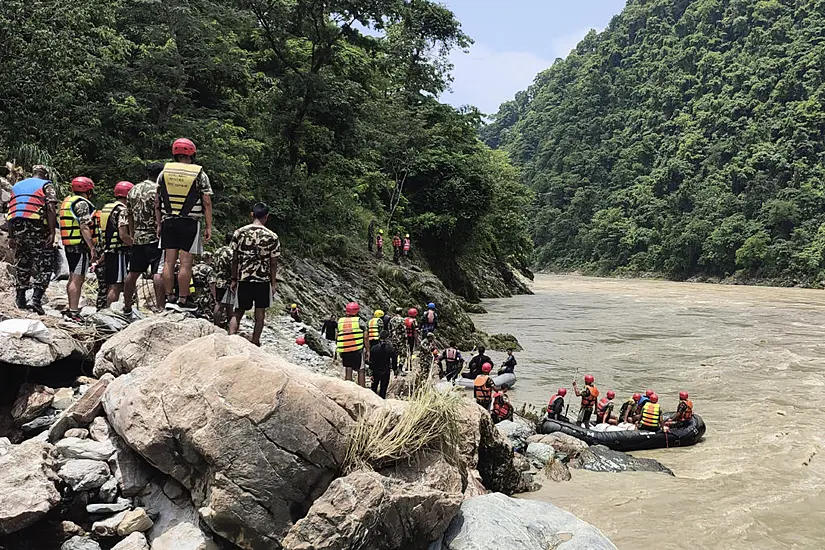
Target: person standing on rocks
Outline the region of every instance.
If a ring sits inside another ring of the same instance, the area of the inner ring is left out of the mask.
[[[430,302],[427,306],[427,311],[422,315],[421,331],[422,337],[425,337],[436,330],[438,317],[435,303]]]
[[[370,348],[370,364],[373,374],[372,379],[371,390],[385,400],[389,383],[391,370],[398,377],[398,355],[393,345],[389,340],[390,335],[386,329],[380,332],[380,340]]]
[[[599,396],[599,391],[594,383],[594,377],[589,374],[584,376],[585,388],[579,392],[576,379],[573,383],[574,392],[577,397],[581,397],[581,402],[579,414],[577,420],[577,425],[583,425],[585,429],[589,429],[590,425],[590,420]]]
[[[9,245],[15,254],[14,279],[16,291],[16,304],[19,309],[29,308],[40,315],[45,315],[42,305],[42,299],[51,279],[54,268],[54,244],[56,225],[56,193],[45,166],[37,165],[32,168],[32,177],[18,182],[13,186],[8,207],[7,219],[9,223]],[[27,304],[26,292],[30,288],[34,289],[31,304]]]
[[[445,376],[448,381],[452,381],[456,379],[463,368],[464,360],[457,348],[455,342],[450,342],[449,346],[442,354],[438,361],[439,365],[440,375]],[[446,369],[442,366],[446,363]]]
[[[360,306],[355,302],[351,302],[346,305],[345,316],[338,319],[337,332],[337,353],[341,358],[342,364],[345,369],[345,379],[351,382],[353,378],[353,371],[357,371],[358,383],[361,387],[365,387],[365,373],[363,368],[364,360],[369,361],[369,348],[365,347],[365,327],[363,321],[359,318]],[[367,354],[364,358],[365,350]]]
[[[83,323],[80,313],[79,303],[83,285],[91,264],[97,261],[96,239],[98,230],[95,223],[95,206],[90,200],[95,184],[89,177],[75,177],[71,183],[72,193],[62,201],[59,214],[59,223],[61,239],[65,252],[69,270],[69,279],[66,289],[69,308],[62,313],[70,320]]]
[[[393,260],[396,264],[400,264],[402,242],[400,237],[397,233],[396,235],[394,235],[392,240],[393,248]]]
[[[379,229],[378,234],[376,238],[376,258],[380,260],[383,258],[383,229]]]
[[[101,209],[100,218],[100,238],[103,244],[105,269],[105,281],[108,286],[107,306],[118,301],[123,290],[128,269],[129,251],[132,241],[129,232],[128,219],[125,213],[128,194],[134,186],[131,182],[121,181],[116,184],[114,190],[115,200],[107,204]]]
[[[368,227],[368,250],[371,254],[373,251],[373,245],[375,238],[376,221],[372,219]]]
[[[405,236],[402,242],[402,251],[403,257],[406,261],[408,259],[411,248],[411,242],[409,234],[405,234]]]
[[[215,297],[216,303],[213,315],[215,324],[226,329],[232,312],[232,306],[234,299],[230,290],[232,274],[232,251],[231,247],[232,233],[226,235],[225,245],[216,250],[212,258],[212,266],[214,270],[215,282]]]
[[[159,272],[161,253],[159,245],[157,221],[155,207],[158,186],[157,181],[163,169],[162,163],[153,163],[147,167],[147,179],[135,185],[128,194],[126,205],[126,218],[129,234],[132,240],[129,270],[124,282],[124,315],[131,316],[138,281],[141,276],[148,272],[153,279],[156,307],[161,311],[165,305],[165,292],[163,279]]]
[[[254,307],[255,311],[254,315],[255,323],[251,342],[260,347],[260,338],[264,325],[266,310],[270,306],[277,289],[276,281],[278,261],[281,253],[278,235],[266,227],[270,210],[268,205],[258,202],[252,208],[252,223],[235,231],[231,244],[233,254],[231,288],[236,297],[235,309],[229,324],[229,335],[237,334],[243,314]]]
[[[380,333],[385,329],[383,320],[384,312],[381,310],[375,310],[373,316],[368,323],[368,331],[369,345],[370,349],[379,343]]]
[[[429,378],[433,365],[439,356],[434,333],[430,332],[423,338],[418,351],[418,364],[419,376]]]
[[[189,283],[191,279],[194,257],[203,253],[203,243],[210,241],[212,229],[212,188],[208,177],[201,166],[194,164],[196,145],[188,139],[176,139],[172,146],[174,161],[166,164],[158,180],[158,190],[155,202],[155,208],[160,244],[165,253],[163,275],[166,297],[166,308],[186,312],[197,311],[197,306],[189,295]],[[180,269],[177,275],[179,298],[176,303],[174,291],[175,267],[180,257]],[[202,235],[200,221],[202,217],[206,221]]]
[[[418,341],[418,334],[419,332],[417,319],[418,311],[414,308],[410,308],[408,311],[408,316],[404,319],[404,323],[406,335],[406,345],[407,355],[411,358],[415,351]]]
[[[406,334],[406,329],[401,307],[396,307],[395,311],[387,325],[390,335],[390,339],[393,346],[396,350],[399,356],[399,363],[403,365],[406,364],[407,353]]]

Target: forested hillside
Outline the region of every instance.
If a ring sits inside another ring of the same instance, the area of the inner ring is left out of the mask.
[[[78,174],[91,176],[105,190],[121,179],[141,180],[146,162],[168,159],[171,140],[185,135],[199,145],[199,158],[213,182],[218,233],[246,221],[251,200],[264,200],[274,207],[273,228],[279,231],[289,252],[332,260],[350,256],[354,247],[365,247],[367,222],[376,218],[378,226],[411,233],[418,252],[455,288],[465,277],[458,260],[480,251],[485,258],[525,266],[532,249],[524,210],[531,198],[505,154],[492,151],[477,138],[481,118],[476,111],[460,112],[433,99],[449,85],[448,51],[471,44],[452,12],[430,0],[338,0],[319,2],[308,0],[3,0],[0,4],[0,72],[5,76],[0,96],[0,156],[29,165],[40,160],[56,168],[61,183]]]
[[[566,60],[560,60],[537,77],[534,85],[501,108],[493,123],[482,130],[486,142],[509,152],[537,196],[534,230],[539,265],[557,269],[583,268],[598,272],[658,272],[677,279],[695,275],[758,277],[815,284],[823,279],[825,236],[825,0],[632,0],[600,35],[592,31]]]

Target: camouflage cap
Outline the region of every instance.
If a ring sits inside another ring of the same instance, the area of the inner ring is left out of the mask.
[[[48,178],[49,174],[48,168],[44,165],[39,164],[32,167],[32,172],[33,176],[38,176],[44,178]]]

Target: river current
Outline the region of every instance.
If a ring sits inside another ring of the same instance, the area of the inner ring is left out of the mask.
[[[571,276],[538,276],[532,288],[536,295],[484,302],[489,312],[474,319],[486,331],[516,334],[525,350],[517,355],[518,386],[509,394],[517,407],[525,402],[541,407],[560,385],[571,390],[572,377],[592,373],[601,392],[615,389],[617,406],[634,392],[654,388],[665,410],[675,410],[680,390],[688,390],[696,411],[708,425],[705,439],[694,447],[640,452],[635,456],[654,458],[675,471],[675,478],[658,473],[598,473],[574,470],[571,482],[560,483],[544,480],[542,490],[522,497],[550,501],[600,528],[621,549],[754,549],[825,548],[825,395],[825,291],[591,278]],[[579,410],[574,399],[569,411],[572,417]],[[497,364],[504,357],[494,353]]]

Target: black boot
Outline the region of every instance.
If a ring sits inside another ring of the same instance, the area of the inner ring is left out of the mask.
[[[45,315],[45,312],[42,306],[42,299],[46,289],[35,288],[33,292],[32,301],[30,305],[29,304],[29,309],[33,311],[39,315]]]
[[[16,304],[17,308],[22,310],[27,308],[26,289],[18,289],[16,296]]]

